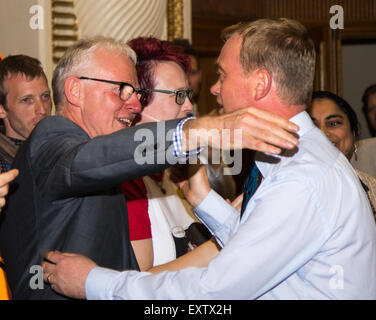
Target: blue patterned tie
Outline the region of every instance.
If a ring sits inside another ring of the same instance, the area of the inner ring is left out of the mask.
[[[241,210],[240,217],[241,218],[245,210],[248,203],[248,202],[255,192],[258,186],[258,179],[260,172],[256,164],[254,164],[247,179],[243,190],[244,194],[242,204]]]

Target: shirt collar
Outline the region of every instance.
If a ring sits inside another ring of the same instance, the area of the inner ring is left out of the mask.
[[[7,136],[7,138],[17,146],[19,146],[23,144],[24,142],[24,140],[22,140],[10,137]]]
[[[255,162],[261,173],[264,178],[270,173],[274,166],[271,164],[281,163],[285,161],[289,161],[298,151],[298,147],[292,150],[283,150],[280,155],[273,155],[257,152],[255,158]],[[299,139],[303,136],[309,131],[315,127],[315,126],[311,119],[309,115],[306,111],[302,111],[291,118],[289,120],[299,126],[299,130],[297,133]]]

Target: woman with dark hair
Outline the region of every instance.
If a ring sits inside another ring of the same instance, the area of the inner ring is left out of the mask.
[[[371,137],[360,140],[357,143],[357,151],[354,155],[351,160],[353,167],[367,173],[372,176],[376,178],[376,84],[373,84],[366,89],[362,97],[362,110],[367,121],[368,126]]]
[[[365,116],[371,135],[371,136],[375,137],[376,135],[376,84],[373,84],[366,88],[365,92],[363,93],[362,100],[362,110]]]
[[[342,98],[328,91],[318,91],[313,92],[311,105],[308,111],[314,123],[328,138],[346,157],[350,161],[356,149],[356,143],[359,137],[359,123],[355,112],[349,104]],[[373,177],[361,171],[355,170],[368,196],[373,212],[376,218],[376,179]]]
[[[170,171],[166,170],[158,174],[133,180],[122,184],[122,189],[127,201],[129,221],[130,239],[141,270],[147,270],[154,266],[164,264],[181,256],[212,237],[194,215],[191,206],[179,195],[177,186],[170,180]],[[190,61],[188,56],[182,52],[181,48],[173,45],[172,43],[154,38],[140,38],[132,40],[128,43],[137,54],[137,74],[141,88],[148,93],[143,103],[144,108],[139,116],[137,124],[187,117],[192,112],[193,108],[191,101],[193,91],[189,88],[187,74],[190,69]]]

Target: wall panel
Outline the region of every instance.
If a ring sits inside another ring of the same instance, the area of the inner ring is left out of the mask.
[[[251,21],[260,18],[271,18],[286,17],[296,19],[306,26],[315,42],[318,55],[318,63],[315,81],[315,88],[330,90],[342,94],[341,41],[376,41],[376,0],[317,0],[313,1],[303,0],[234,0],[230,2],[226,0],[192,0],[192,43],[194,47],[205,60],[213,61],[219,53],[223,43],[220,39],[221,30],[227,26],[242,21]],[[331,5],[339,5],[343,6],[345,29],[334,32],[328,27],[331,16],[329,12]],[[200,98],[203,102],[212,101],[210,97],[203,97],[211,94],[203,91]],[[199,106],[202,114],[209,112],[213,106]],[[205,82],[213,83],[212,73],[204,74]]]

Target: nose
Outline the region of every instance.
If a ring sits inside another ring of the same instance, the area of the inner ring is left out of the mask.
[[[220,84],[218,79],[214,85],[212,85],[212,87],[210,89],[211,94],[215,95],[213,96],[218,96],[220,91]]]
[[[35,103],[34,109],[36,115],[43,115],[41,116],[49,115],[51,109],[51,105],[50,102],[44,102],[40,100],[42,99],[37,99]]]
[[[133,113],[137,114],[141,112],[142,110],[141,102],[139,100],[136,93],[134,92],[131,96],[125,103],[125,104],[127,107],[127,109]]]
[[[191,102],[188,98],[187,96],[184,103],[182,106],[182,112],[183,110],[186,114],[191,113],[193,112],[194,108]]]

